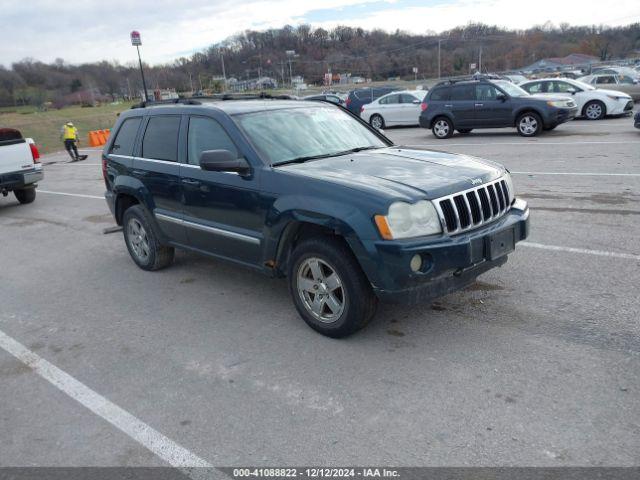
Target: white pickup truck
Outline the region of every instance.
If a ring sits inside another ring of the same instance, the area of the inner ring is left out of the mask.
[[[43,178],[43,172],[39,157],[39,152],[32,138],[23,138],[22,134],[17,130],[9,128],[0,128],[0,193],[6,197],[12,190],[18,201],[23,204],[30,203],[35,200],[37,182]]]

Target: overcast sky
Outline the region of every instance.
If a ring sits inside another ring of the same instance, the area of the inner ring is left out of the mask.
[[[397,28],[412,32],[441,31],[473,21],[513,28],[525,28],[550,21],[556,25],[565,22],[575,25],[624,25],[640,21],[640,0],[618,0],[610,3],[599,0],[538,0],[531,2],[511,0],[196,0],[185,2],[170,0],[80,0],[73,2],[54,0],[0,0],[0,64],[7,66],[12,62],[28,57],[49,62],[59,57],[70,63],[116,60],[124,64],[136,60],[135,49],[130,46],[129,32],[135,29],[141,31],[143,59],[150,63],[168,62],[175,58],[188,55],[246,29],[261,29],[306,23],[327,28],[340,24],[393,31]]]

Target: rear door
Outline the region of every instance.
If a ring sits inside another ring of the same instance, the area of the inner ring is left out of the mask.
[[[200,154],[207,150],[229,150],[239,157],[244,155],[219,121],[211,117],[192,115],[188,120],[186,161],[181,168],[181,178],[184,197],[184,219],[189,245],[198,250],[251,265],[259,264],[261,257],[260,247],[264,223],[265,211],[261,205],[258,185],[259,171],[255,170],[251,176],[243,177],[236,173],[205,171],[199,165]]]
[[[454,120],[454,128],[473,128],[475,125],[475,84],[465,84],[461,85],[454,85],[451,90],[451,101],[446,103],[445,107],[449,106]]]
[[[144,185],[145,193],[161,229],[171,240],[182,244],[186,243],[185,231],[181,221],[183,213],[181,197],[180,170],[178,147],[181,119],[181,115],[154,115],[147,117],[139,153],[133,160],[132,176],[136,178]]]

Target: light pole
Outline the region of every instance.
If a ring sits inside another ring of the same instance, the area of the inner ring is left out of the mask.
[[[291,88],[293,88],[292,77],[292,69],[291,60],[296,54],[295,50],[288,50],[287,49],[286,54],[288,58],[289,68],[290,80],[290,84]]]
[[[139,64],[141,73],[142,80],[144,93],[144,101],[146,102],[148,101],[147,90],[141,58],[139,50],[139,46],[141,45],[141,37],[139,31],[132,31],[130,35],[132,45],[136,47],[139,60]]]
[[[438,39],[438,79],[442,78],[441,77],[441,45],[442,39]]]

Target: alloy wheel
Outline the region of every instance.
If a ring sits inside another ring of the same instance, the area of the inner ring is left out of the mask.
[[[526,135],[533,135],[537,131],[538,125],[537,119],[531,116],[527,115],[520,120],[519,125],[520,132]]]
[[[150,253],[149,239],[146,231],[143,225],[135,218],[131,218],[128,223],[127,228],[127,234],[131,248],[137,259],[143,263],[148,260]]]
[[[323,323],[333,323],[339,319],[345,309],[345,290],[341,279],[334,268],[324,261],[316,257],[312,257],[303,261],[298,269],[297,276],[297,288],[298,294],[305,308],[314,318]]]
[[[374,128],[379,129],[381,129],[383,125],[383,122],[382,117],[378,116],[380,115],[374,115],[371,120],[371,124]]]
[[[435,123],[434,128],[435,134],[439,137],[445,137],[449,134],[450,128],[449,123],[444,120],[439,120]]]
[[[602,114],[602,106],[596,103],[592,104],[588,105],[586,109],[586,116],[590,119],[594,120],[600,118]]]

